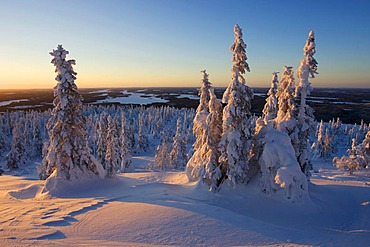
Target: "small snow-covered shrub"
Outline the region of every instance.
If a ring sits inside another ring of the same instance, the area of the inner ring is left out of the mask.
[[[358,157],[350,155],[351,156],[342,156],[341,158],[335,157],[333,160],[334,165],[338,168],[338,169],[347,171],[349,173],[347,174],[352,174],[356,171],[360,170],[361,164],[363,163],[361,159],[358,159]]]
[[[348,156],[342,156],[341,158],[335,157],[333,160],[334,166],[342,170],[346,170],[349,174],[353,174],[354,172],[359,170],[363,168],[369,168],[370,160],[370,131],[369,131],[366,136],[362,143],[356,146],[356,138],[352,139],[352,148],[347,150]]]

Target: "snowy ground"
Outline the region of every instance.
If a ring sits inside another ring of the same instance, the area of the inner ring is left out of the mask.
[[[139,155],[133,159],[137,171],[130,173],[120,174],[114,179],[93,182],[85,186],[77,185],[59,191],[53,195],[42,193],[44,181],[38,181],[36,172],[32,167],[19,174],[0,176],[0,246],[39,245],[48,246],[52,244],[66,246],[84,245],[89,246],[158,246],[162,245],[181,246],[350,246],[367,246],[370,242],[370,179],[367,175],[348,176],[332,167],[329,162],[318,161],[310,189],[311,202],[293,204],[275,196],[268,196],[260,193],[257,181],[253,181],[247,187],[234,189],[224,186],[219,193],[211,193],[201,184],[189,183],[183,173],[176,171],[148,171],[148,164],[153,158]]]

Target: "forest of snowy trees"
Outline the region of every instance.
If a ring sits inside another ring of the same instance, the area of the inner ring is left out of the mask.
[[[136,155],[153,155],[155,160],[149,165],[151,170],[162,170],[175,169],[185,171],[189,181],[198,181],[205,184],[212,191],[218,191],[224,186],[235,186],[248,184],[252,179],[258,179],[262,191],[268,194],[278,193],[290,200],[295,201],[308,196],[308,183],[313,170],[312,159],[333,159],[333,164],[339,168],[352,173],[360,169],[368,169],[370,164],[370,126],[364,123],[358,126],[342,124],[339,119],[326,123],[315,121],[312,109],[305,100],[312,90],[310,81],[317,73],[317,62],[314,56],[316,52],[314,32],[310,31],[303,50],[303,57],[297,70],[298,83],[295,82],[293,66],[284,66],[279,80],[277,71],[272,73],[271,87],[268,93],[265,106],[260,117],[253,116],[250,111],[254,93],[247,84],[246,73],[251,71],[247,59],[247,46],[244,41],[242,29],[236,24],[234,30],[234,40],[230,49],[232,56],[231,80],[224,94],[221,102],[217,99],[207,71],[203,69],[199,92],[200,99],[198,109],[178,109],[171,107],[126,107],[84,105],[75,83],[77,73],[73,70],[74,60],[67,60],[68,52],[60,45],[50,53],[55,70],[57,84],[54,89],[54,109],[44,112],[28,111],[5,112],[0,115],[0,157],[6,161],[6,172],[20,169],[30,163],[36,162],[40,179],[58,181],[113,177],[115,173],[133,172],[132,157]],[[338,142],[345,142],[348,146],[347,155],[335,157]]]

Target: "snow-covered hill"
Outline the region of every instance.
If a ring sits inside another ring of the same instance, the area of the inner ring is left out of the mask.
[[[97,180],[85,185],[74,184],[55,191],[53,195],[43,192],[44,181],[39,180],[35,169],[30,166],[23,175],[17,174],[0,176],[0,246],[43,245],[75,246],[79,245],[96,246],[242,246],[366,246],[370,241],[370,178],[358,175],[349,176],[333,168],[331,163],[315,162],[315,169],[319,172],[314,175],[309,189],[311,200],[298,203],[292,203],[277,196],[269,196],[261,193],[257,180],[244,187],[233,188],[225,185],[218,193],[209,192],[207,187],[202,184],[189,183],[184,173],[177,171],[155,172],[146,169],[152,157],[134,157],[133,162],[136,172],[120,174],[111,179]]]

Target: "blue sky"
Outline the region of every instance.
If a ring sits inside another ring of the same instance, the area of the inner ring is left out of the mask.
[[[54,69],[50,63],[51,57],[48,53],[59,44],[63,45],[77,62],[75,69],[78,74],[76,83],[81,87],[103,87],[198,86],[201,78],[199,71],[206,68],[210,76],[211,82],[216,86],[227,86],[230,80],[231,56],[229,48],[233,40],[233,26],[237,23],[242,27],[247,48],[248,62],[252,71],[246,75],[248,85],[255,87],[268,87],[274,70],[281,71],[283,65],[292,65],[296,69],[302,56],[302,50],[309,31],[315,30],[317,50],[316,57],[319,63],[319,75],[311,81],[314,87],[370,87],[370,16],[367,12],[370,8],[370,1],[342,1],[338,0],[314,1],[202,1],[156,0],[86,1],[79,0],[52,1],[40,0],[36,1],[0,0],[0,88],[51,88],[54,84]]]

